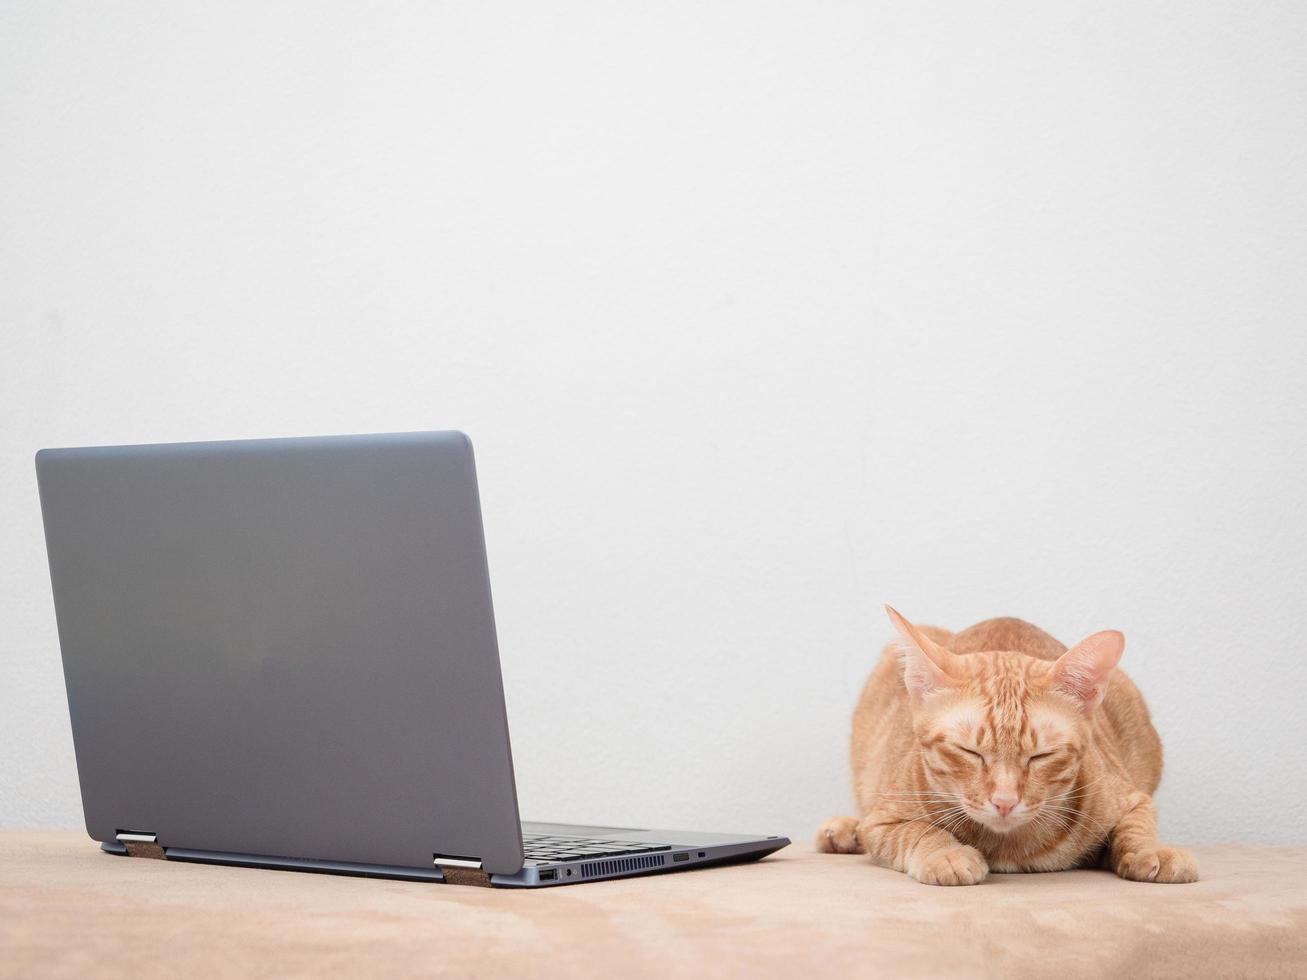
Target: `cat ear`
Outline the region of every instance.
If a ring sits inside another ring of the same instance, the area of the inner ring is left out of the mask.
[[[1052,688],[1077,703],[1085,714],[1092,712],[1103,700],[1110,677],[1123,653],[1125,642],[1122,632],[1110,630],[1095,633],[1070,649],[1054,663],[1052,675]]]
[[[956,682],[949,670],[954,667],[955,656],[926,635],[890,606],[886,605],[885,609],[891,622],[900,635],[900,651],[903,664],[905,686],[915,702],[933,692],[954,686]]]

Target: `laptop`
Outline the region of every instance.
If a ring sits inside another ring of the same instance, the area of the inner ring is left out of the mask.
[[[520,821],[472,447],[462,432],[417,433],[41,450],[35,460],[86,828],[105,852],[188,861],[322,871],[506,887],[545,887],[756,860],[789,844],[786,837]],[[573,687],[536,691],[561,713],[578,708]],[[609,696],[629,698],[635,711],[646,696],[614,671]]]

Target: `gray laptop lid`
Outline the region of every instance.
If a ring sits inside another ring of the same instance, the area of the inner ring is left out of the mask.
[[[514,873],[524,862],[472,449],[464,434],[435,433],[43,450],[36,463],[85,819],[91,837],[111,842],[120,831],[155,833],[163,846],[431,869],[434,854],[480,859],[489,872]]]

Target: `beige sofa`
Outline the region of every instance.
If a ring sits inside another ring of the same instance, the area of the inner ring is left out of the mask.
[[[1204,880],[1190,886],[1128,883],[1100,871],[996,876],[976,888],[930,888],[851,856],[819,855],[800,844],[752,865],[532,891],[517,891],[198,865],[105,855],[84,835],[67,832],[0,832],[0,977],[378,976],[749,977],[889,976],[992,977],[1307,977],[1307,847],[1198,847]]]

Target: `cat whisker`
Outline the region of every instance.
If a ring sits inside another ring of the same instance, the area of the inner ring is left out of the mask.
[[[1066,792],[1047,798],[1051,800],[1056,800],[1074,798],[1085,795],[1088,789],[1093,787],[1107,779],[1110,774],[1107,774],[1084,784],[1078,786],[1074,786]]]
[[[1078,809],[1046,804],[1041,805],[1040,810],[1047,813],[1051,816],[1058,816],[1065,819],[1080,820],[1095,827],[1101,832],[1106,832],[1107,828],[1100,822]]]
[[[968,815],[964,807],[955,806],[935,816],[932,820],[928,821],[932,827],[951,833],[951,829],[959,824],[961,820],[965,819]]]
[[[965,814],[955,815],[944,823],[935,826],[940,830],[946,833],[953,834],[955,830],[961,826],[965,819]]]
[[[971,818],[970,813],[963,809],[955,819],[948,824],[947,828],[948,832],[953,833],[958,829],[966,824]]]
[[[1067,815],[1050,813],[1045,816],[1046,820],[1056,825],[1066,832],[1073,832],[1078,826],[1099,834],[1106,834],[1106,828],[1082,815]]]
[[[1066,833],[1074,830],[1074,825],[1063,815],[1053,812],[1037,811],[1035,818],[1036,826],[1046,831],[1053,832],[1059,831]]]

